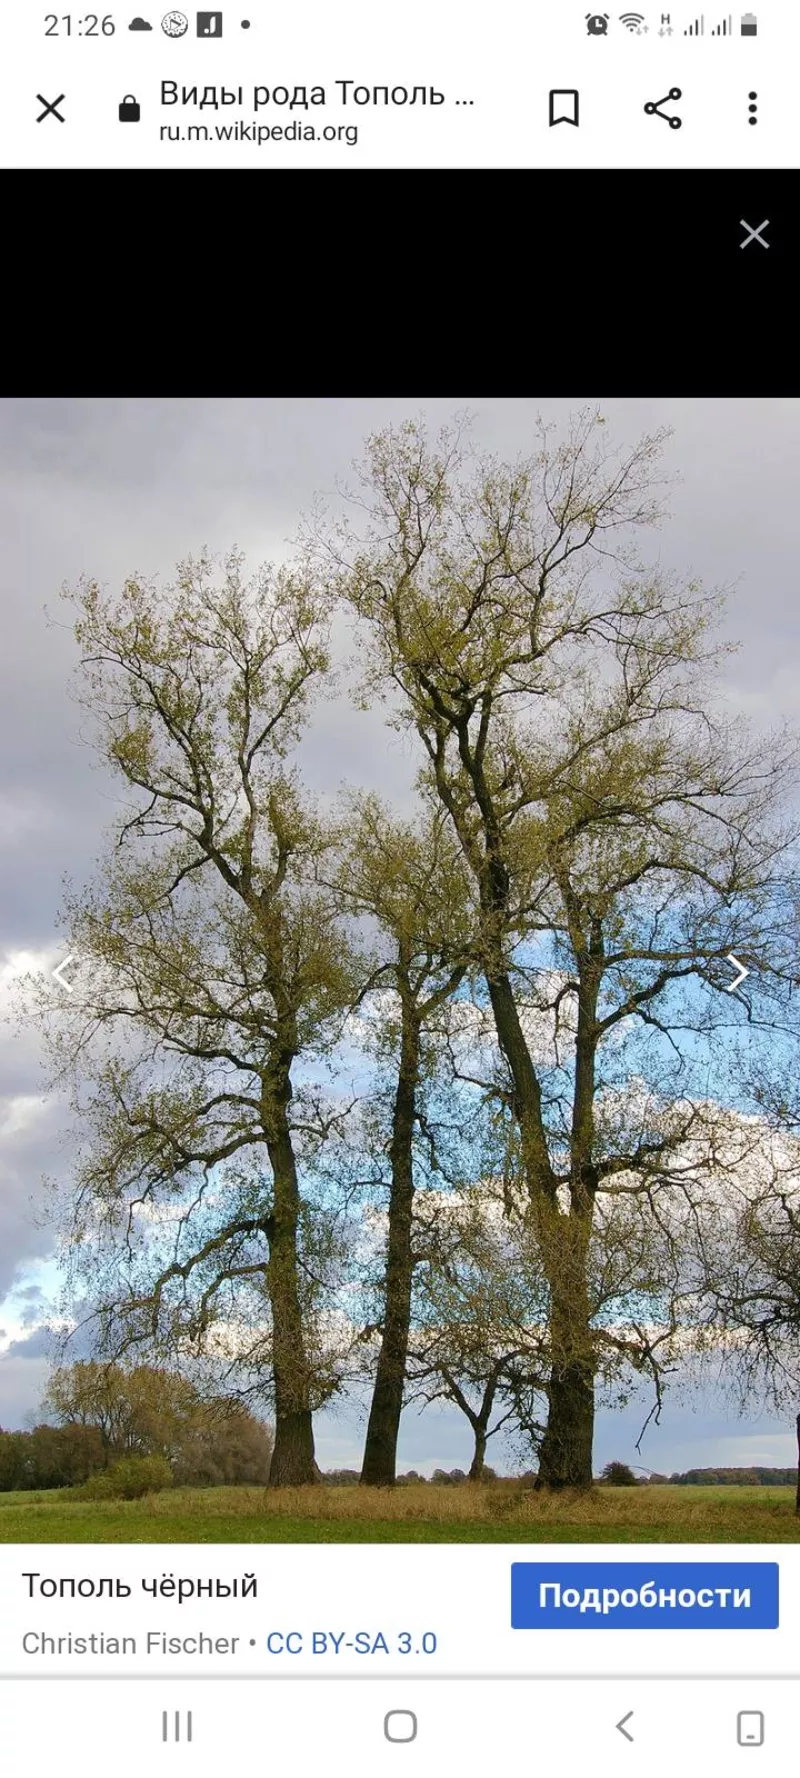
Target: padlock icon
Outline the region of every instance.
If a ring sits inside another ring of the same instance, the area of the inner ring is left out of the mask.
[[[123,100],[119,107],[119,121],[129,123],[138,123],[140,120],[140,106],[134,96],[126,94]]]

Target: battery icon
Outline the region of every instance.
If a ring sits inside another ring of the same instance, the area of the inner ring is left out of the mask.
[[[743,37],[750,36],[756,36],[758,27],[757,16],[753,13],[748,12],[741,16],[741,34]]]

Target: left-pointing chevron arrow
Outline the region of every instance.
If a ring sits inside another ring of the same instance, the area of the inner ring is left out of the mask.
[[[76,960],[73,954],[69,954],[58,967],[52,971],[53,978],[69,993],[73,992],[73,987],[66,979],[63,973],[68,967],[72,963]]]

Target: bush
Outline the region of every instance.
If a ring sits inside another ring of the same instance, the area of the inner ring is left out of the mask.
[[[130,1458],[161,1457],[169,1460],[175,1486],[260,1485],[268,1480],[273,1444],[272,1429],[237,1398],[208,1398],[185,1377],[166,1369],[145,1365],[131,1367],[88,1361],[63,1368],[52,1376],[44,1402],[49,1413],[62,1423],[58,1428],[40,1428],[29,1440],[48,1435],[50,1445],[40,1453],[52,1471],[52,1441],[92,1437],[100,1443],[99,1461],[90,1460],[91,1452],[76,1448],[56,1453],[63,1460],[53,1482],[80,1482],[105,1465]],[[19,1463],[18,1451],[0,1452],[0,1486],[12,1486],[1,1477]],[[68,1457],[73,1473],[61,1474]],[[45,1480],[37,1463],[36,1485]]]
[[[605,1466],[601,1479],[603,1483],[613,1486],[637,1487],[637,1479],[630,1467],[623,1462],[613,1461]]]
[[[131,1457],[119,1460],[107,1469],[89,1478],[76,1492],[81,1498],[96,1501],[108,1499],[138,1499],[149,1493],[155,1492],[173,1486],[173,1475],[170,1465],[166,1458],[159,1456]]]
[[[194,1416],[182,1426],[178,1426],[169,1447],[173,1464],[174,1480],[176,1486],[264,1485],[268,1479],[274,1442],[272,1428],[259,1419],[241,1402],[221,1398],[198,1404]]]

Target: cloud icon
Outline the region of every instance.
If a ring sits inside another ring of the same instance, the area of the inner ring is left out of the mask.
[[[132,31],[149,31],[153,29],[152,25],[143,18],[137,16],[131,22],[128,28]]]

